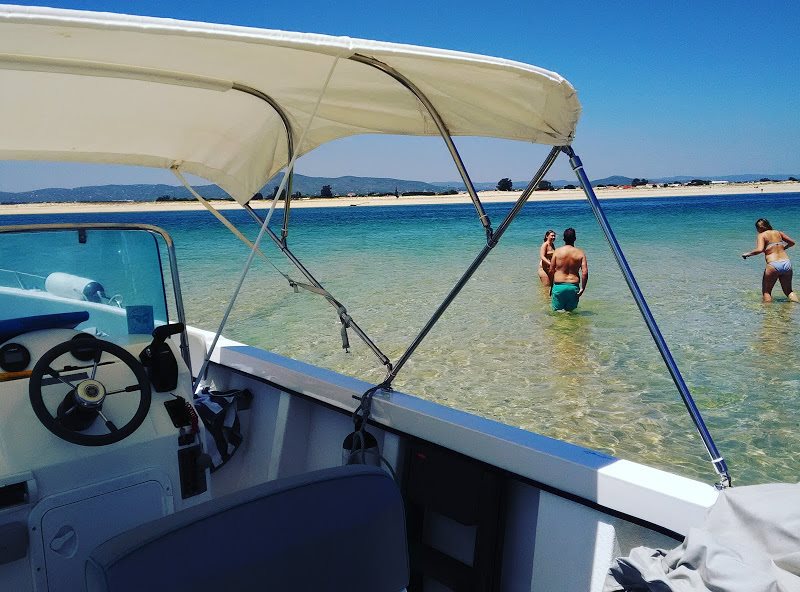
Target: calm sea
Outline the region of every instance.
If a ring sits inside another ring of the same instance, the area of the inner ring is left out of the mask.
[[[586,202],[529,203],[490,256],[398,376],[395,388],[516,426],[708,481],[715,478],[701,443]],[[773,305],[760,303],[761,257],[743,261],[739,254],[754,247],[754,220],[767,216],[775,226],[800,240],[800,194],[605,201],[603,206],[661,329],[737,484],[800,480],[800,374],[798,370],[800,306],[787,303],[777,286]],[[390,358],[396,361],[483,245],[485,236],[471,205],[319,208],[293,209],[289,246]],[[341,350],[340,327],[334,309],[321,297],[305,292],[295,293],[270,265],[257,260],[225,331],[226,336],[371,381],[380,382],[385,372],[373,354],[352,333],[350,354]],[[175,239],[189,323],[215,331],[247,254],[246,248],[206,212],[148,213],[146,221],[165,228]],[[536,273],[537,253],[544,232],[551,227],[559,234],[569,225],[577,229],[577,244],[587,251],[590,269],[589,287],[575,314],[552,314]],[[55,221],[137,221],[135,214],[4,216],[3,224]],[[254,239],[258,228],[242,211],[225,213]],[[271,247],[270,260],[296,280],[304,279]],[[486,206],[496,228],[511,204]]]

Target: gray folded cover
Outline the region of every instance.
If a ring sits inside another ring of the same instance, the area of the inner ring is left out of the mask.
[[[702,528],[691,528],[682,545],[670,551],[640,547],[633,549],[628,557],[615,560],[605,581],[604,592],[634,591],[669,592],[800,592],[800,484],[769,484],[734,488],[722,491],[716,504],[710,509]]]

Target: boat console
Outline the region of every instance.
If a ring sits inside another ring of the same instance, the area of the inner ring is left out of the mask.
[[[75,582],[82,581],[85,561],[92,549],[109,538],[135,526],[210,499],[207,459],[204,454],[204,429],[191,405],[192,376],[175,340],[184,330],[183,322],[170,323],[161,252],[172,243],[153,227],[112,228],[84,226],[67,228],[62,226],[25,228],[5,227],[0,234],[0,260],[5,268],[0,273],[0,540],[0,581],[18,583],[17,590],[34,589],[54,591],[75,589]]]

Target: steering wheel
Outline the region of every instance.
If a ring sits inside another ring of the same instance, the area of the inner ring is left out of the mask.
[[[66,441],[85,446],[100,446],[112,444],[129,436],[144,422],[151,404],[151,392],[150,383],[142,365],[134,356],[121,347],[107,341],[91,338],[60,343],[43,354],[32,370],[29,383],[29,396],[32,407],[37,417],[48,430]],[[102,411],[105,399],[135,392],[139,393],[138,405],[134,414],[123,426],[117,427]],[[136,380],[134,384],[112,388],[97,378],[98,367],[111,365],[115,370],[114,375],[119,376],[117,362],[121,362],[132,373]],[[61,386],[60,394],[65,394],[54,417],[44,403],[43,386]],[[81,366],[53,363],[61,356],[72,352],[73,357],[92,362]],[[102,434],[80,433],[93,425],[98,416],[104,421],[108,433]],[[73,374],[79,370],[90,370],[79,378]],[[53,378],[43,384],[45,375]],[[107,354],[101,363],[103,353]]]

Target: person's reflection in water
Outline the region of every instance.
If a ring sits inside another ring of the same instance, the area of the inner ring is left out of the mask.
[[[598,364],[592,353],[592,332],[593,320],[587,311],[577,312],[571,314],[553,315],[542,325],[541,332],[542,342],[550,353],[546,376],[539,382],[545,392],[541,410],[537,414],[537,430],[548,436],[561,439],[581,445],[591,444],[591,435],[597,427],[593,412],[598,400],[592,393],[596,392],[596,378],[598,371]]]
[[[787,361],[786,357],[788,352],[796,351],[796,332],[791,330],[787,331],[793,324],[793,319],[796,315],[793,307],[771,307],[765,309],[762,318],[761,328],[755,336],[753,347],[759,357],[759,366],[765,369],[774,368],[775,374],[780,375],[784,374]]]
[[[544,324],[543,331],[545,341],[549,346],[552,353],[549,366],[552,373],[559,383],[566,382],[569,389],[580,388],[585,385],[587,373],[591,372],[591,361],[589,355],[591,347],[591,316],[586,310],[568,315],[554,315],[553,322]]]

